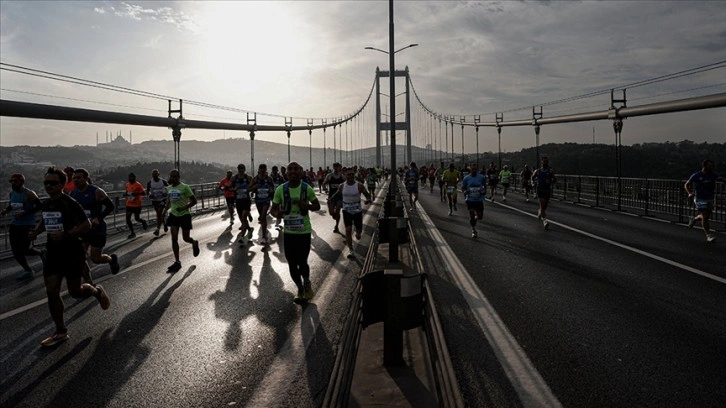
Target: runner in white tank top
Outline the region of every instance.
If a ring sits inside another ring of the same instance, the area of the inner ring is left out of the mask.
[[[371,204],[371,196],[365,186],[355,180],[355,173],[353,169],[346,170],[346,182],[340,185],[339,190],[342,197],[343,206],[343,218],[346,231],[346,243],[349,249],[348,258],[354,258],[354,253],[352,243],[352,229],[354,224],[356,231],[356,239],[360,241],[362,230],[362,208],[360,195],[363,194],[366,198],[365,204]]]

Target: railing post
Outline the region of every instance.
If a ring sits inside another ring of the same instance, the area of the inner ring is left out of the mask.
[[[645,201],[644,206],[644,211],[646,216],[649,215],[649,200],[650,196],[649,191],[649,180],[647,177],[645,180],[645,188],[644,197]]]
[[[201,202],[202,210],[206,209],[205,208],[204,189],[204,183],[202,183],[200,184],[201,194]]]
[[[581,175],[578,175],[577,190],[577,203],[581,203],[581,192],[582,188]]]
[[[600,177],[598,176],[596,176],[595,183],[596,188],[595,201],[595,206],[598,207],[599,207],[600,187]]]

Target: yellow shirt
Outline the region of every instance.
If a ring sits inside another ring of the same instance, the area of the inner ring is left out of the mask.
[[[459,178],[459,171],[455,169],[453,170],[445,170],[443,174],[443,179],[445,182],[447,186],[456,186],[458,182]]]

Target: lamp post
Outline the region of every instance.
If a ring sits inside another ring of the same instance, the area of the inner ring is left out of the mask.
[[[389,123],[391,131],[390,145],[391,161],[390,165],[392,177],[392,181],[387,198],[391,210],[395,206],[398,187],[397,183],[396,144],[396,115],[395,98],[396,94],[395,89],[395,53],[399,52],[408,48],[418,46],[418,44],[411,44],[394,51],[394,39],[393,0],[389,0],[389,51],[385,51],[374,47],[366,47],[364,49],[378,51],[389,55],[389,80],[390,84],[389,97],[390,104]],[[398,243],[395,234],[392,234],[389,246],[389,262],[398,262]]]

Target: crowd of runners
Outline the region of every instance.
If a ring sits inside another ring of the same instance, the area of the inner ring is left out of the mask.
[[[63,316],[64,305],[60,294],[62,279],[66,279],[69,294],[75,298],[95,297],[104,311],[110,307],[111,300],[102,286],[94,283],[89,263],[108,264],[112,275],[120,271],[117,255],[104,253],[107,233],[105,218],[115,210],[115,205],[104,190],[92,184],[90,173],[84,169],[50,167],[44,176],[44,185],[48,198],[42,202],[35,192],[24,187],[25,177],[14,173],[9,180],[12,186],[8,205],[1,213],[13,216],[9,226],[9,235],[13,256],[23,269],[17,280],[31,279],[36,274],[28,264],[27,256],[41,257],[50,314],[56,326],[55,331],[41,342],[41,346],[51,346],[69,339]],[[240,221],[239,245],[243,247],[252,244],[255,228],[258,232],[257,244],[268,247],[271,243],[268,221],[273,220],[283,239],[282,243],[291,278],[297,288],[293,301],[303,303],[314,297],[308,262],[312,231],[310,213],[322,209],[317,194],[325,196],[327,212],[335,221],[333,232],[339,234],[342,217],[348,258],[354,258],[353,239],[360,240],[363,232],[363,206],[372,203],[376,186],[390,176],[384,168],[345,167],[335,162],[332,168],[305,169],[294,160],[285,166],[272,166],[269,173],[267,164],[259,164],[255,175],[248,174],[245,164],[238,164],[236,174],[230,170],[218,184],[225,198],[230,226]],[[454,163],[417,167],[415,161],[396,171],[408,194],[411,211],[415,211],[419,190],[428,187],[431,194],[438,183],[440,200],[448,205],[449,217],[458,211],[458,194],[462,193],[469,216],[472,238],[478,238],[476,222],[482,220],[485,200],[494,201],[498,193],[505,202],[513,176],[507,165],[500,170],[493,163],[480,171],[475,163],[457,169]],[[181,229],[182,240],[191,245],[194,258],[200,254],[199,242],[191,237],[192,217],[190,209],[198,203],[190,186],[182,182],[179,170],[173,169],[164,180],[158,170],[153,170],[145,187],[132,172],[124,189],[126,224],[129,231],[128,239],[135,239],[134,220],[146,231],[150,222],[140,217],[145,195],[156,216],[154,236],[170,232],[173,262],[167,269],[172,273],[181,270],[178,238]],[[704,160],[701,170],[691,175],[684,187],[696,206],[699,215],[689,220],[689,227],[700,221],[709,243],[716,237],[710,230],[709,219],[714,206],[716,180],[722,180],[714,170],[714,161]],[[526,166],[519,174],[526,202],[531,196],[539,201],[538,217],[546,231],[550,225],[546,213],[556,179],[547,157],[543,157],[540,166],[533,170]],[[45,249],[33,248],[33,240],[44,231],[48,234]],[[258,214],[256,225],[251,212],[253,202]]]

